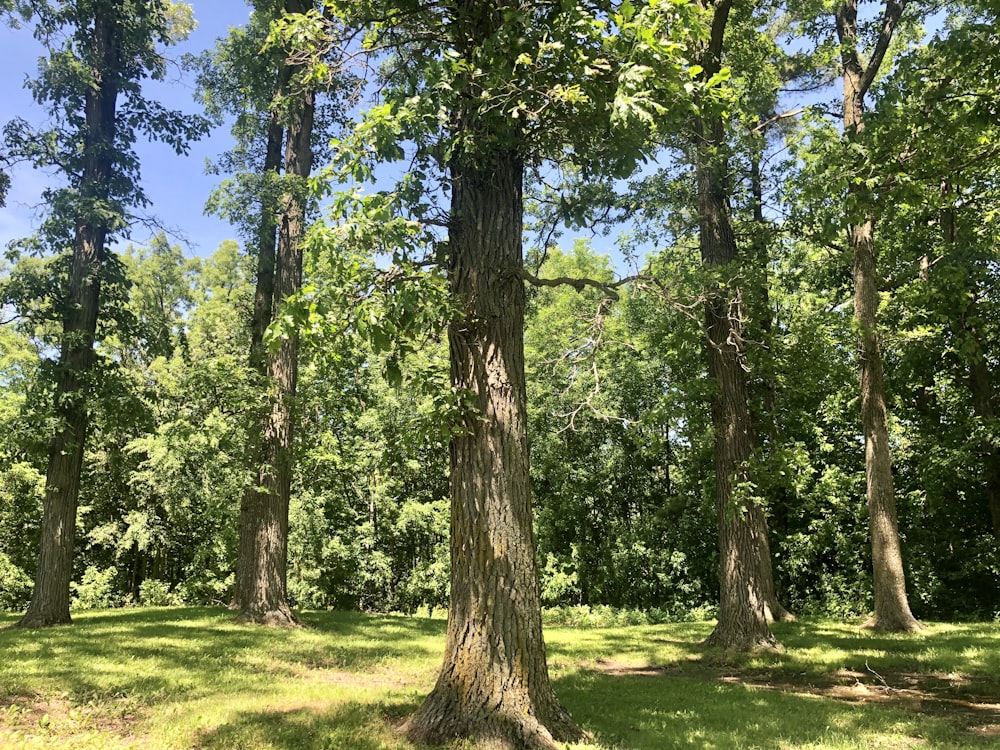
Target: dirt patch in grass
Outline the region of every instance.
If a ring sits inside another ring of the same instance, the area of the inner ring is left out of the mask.
[[[28,738],[47,738],[47,741],[58,742],[60,738],[86,736],[116,737],[114,747],[135,747],[137,740],[132,728],[140,717],[140,710],[133,701],[126,698],[80,704],[73,702],[62,696],[18,695],[0,698],[0,745]]]
[[[868,667],[864,672],[846,669],[820,675],[780,670],[737,670],[730,666],[707,665],[694,661],[668,666],[639,666],[601,659],[581,666],[612,676],[631,677],[682,677],[749,686],[754,688],[800,695],[809,695],[846,702],[883,704],[914,713],[938,717],[981,737],[1000,737],[1000,683],[994,680],[957,675],[935,675],[886,671],[881,673]]]

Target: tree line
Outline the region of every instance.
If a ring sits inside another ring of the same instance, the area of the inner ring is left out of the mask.
[[[612,605],[679,618],[712,611],[718,622],[707,644],[736,650],[778,646],[768,623],[800,614],[866,615],[878,630],[919,630],[919,618],[994,617],[999,605],[1000,447],[996,433],[996,130],[1000,124],[995,3],[658,1],[610,3],[253,2],[250,21],[195,60],[203,116],[170,111],[142,97],[142,80],[163,77],[166,47],[192,28],[191,8],[177,2],[6,2],[3,11],[29,25],[49,52],[30,88],[52,115],[45,127],[15,119],[4,128],[4,162],[26,161],[63,176],[45,195],[50,211],[36,236],[11,243],[3,269],[0,602],[30,628],[65,623],[76,606],[213,602],[232,606],[243,621],[294,627],[294,607],[349,607],[380,611],[448,608],[447,656],[434,690],[406,727],[415,740],[470,736],[531,748],[581,736],[548,684],[540,607]],[[179,151],[223,119],[231,124],[234,146],[211,166],[221,180],[207,207],[231,220],[241,239],[191,261],[161,233],[143,245],[127,244],[145,199],[134,143],[141,136],[168,141]]]

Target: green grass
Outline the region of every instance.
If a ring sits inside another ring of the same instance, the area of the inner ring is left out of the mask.
[[[76,614],[74,626],[41,631],[0,630],[0,747],[96,750],[134,748],[414,750],[393,728],[430,690],[442,657],[444,621],[346,613],[304,613],[309,629],[282,631],[234,625],[229,611],[204,607],[86,612]],[[584,748],[635,750],[678,748],[983,748],[1000,747],[1000,625],[934,624],[917,636],[876,635],[850,625],[825,621],[775,625],[782,652],[742,656],[702,650],[698,644],[712,628],[710,623],[581,629],[553,627],[546,629],[550,669],[559,697],[595,739]],[[15,622],[12,616],[0,616],[0,628]]]

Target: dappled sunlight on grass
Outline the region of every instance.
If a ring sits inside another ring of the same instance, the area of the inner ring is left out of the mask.
[[[235,624],[227,609],[175,608],[79,613],[72,627],[38,631],[0,630],[0,747],[88,750],[175,749],[190,748],[416,750],[393,729],[432,687],[444,648],[445,622],[440,619],[319,612],[303,613],[304,629],[280,630]],[[573,747],[604,750],[659,750],[663,748],[984,748],[996,746],[1000,631],[996,625],[929,625],[925,632],[909,636],[874,634],[852,625],[824,622],[781,623],[774,628],[785,647],[780,651],[742,655],[703,649],[700,644],[712,629],[711,622],[599,628],[547,627],[546,631],[550,670],[560,699],[596,740]]]

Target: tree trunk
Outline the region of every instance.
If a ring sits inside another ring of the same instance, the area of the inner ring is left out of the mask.
[[[773,596],[773,578],[768,584],[763,580],[771,574],[765,513],[749,491],[750,482],[749,470],[754,440],[743,349],[744,301],[735,279],[719,279],[709,292],[705,307],[707,341],[706,350],[709,377],[715,382],[711,403],[714,444],[715,493],[720,557],[720,597],[718,622],[705,645],[737,650],[772,648],[778,644],[768,626],[769,610],[768,591]],[[702,264],[726,273],[735,272],[739,255],[732,223],[727,185],[728,162],[722,115],[706,102],[705,109],[695,121],[695,148],[700,222],[699,240]],[[725,31],[732,2],[721,0],[706,4],[714,8],[711,36],[699,59],[706,79],[720,70]]]
[[[962,316],[962,329],[971,344],[967,353],[968,381],[974,412],[984,425],[991,427],[996,426],[996,411],[993,393],[992,379],[985,354],[982,337],[975,323],[978,317],[976,298],[972,296]],[[995,538],[1000,542],[1000,449],[994,439],[987,439],[982,446],[982,457],[986,478],[985,491],[992,524],[992,530]]]
[[[979,318],[977,294],[971,282],[966,282],[968,293],[968,301],[952,318],[952,328],[964,340],[958,350],[964,352],[968,371],[967,383],[969,388],[974,413],[991,432],[996,424],[996,407],[992,384],[992,375],[988,366],[983,338],[978,325]],[[1000,541],[1000,448],[992,438],[987,438],[981,445],[982,462],[985,473],[985,490],[994,538]],[[954,254],[959,238],[954,205],[942,209],[940,219],[944,241]],[[960,260],[964,278],[969,279],[969,269],[966,262]],[[942,195],[951,194],[951,186],[946,182],[942,187]],[[926,271],[922,268],[922,278],[929,279],[929,263]]]
[[[106,241],[108,226],[96,213],[77,217],[68,292],[69,300],[64,317],[55,399],[56,431],[50,444],[43,513],[39,561],[32,598],[25,614],[18,623],[19,627],[32,628],[71,623],[69,605],[74,542],[81,470],[89,422],[87,391],[94,360],[94,343],[99,312],[102,267],[107,258]],[[115,135],[119,61],[118,20],[114,13],[108,12],[96,16],[93,31],[94,57],[101,61],[101,69],[93,71],[96,85],[87,89],[85,97],[85,160],[80,187],[81,197],[99,203],[108,199]]]
[[[281,341],[276,350],[266,354],[270,408],[262,425],[262,459],[256,482],[245,491],[241,507],[239,553],[237,568],[235,603],[239,609],[238,621],[279,626],[294,626],[297,622],[287,602],[287,560],[288,520],[293,459],[293,444],[298,363],[298,334],[292,330]],[[306,89],[291,112],[285,154],[285,173],[292,181],[282,199],[276,256],[271,319],[301,287],[302,267],[301,237],[304,231],[307,182],[312,166],[311,142],[314,116],[314,94]],[[286,5],[288,12],[304,12],[305,8],[291,1]]]
[[[714,436],[713,449],[720,558],[720,598],[718,622],[705,645],[740,650],[777,646],[776,641],[768,626],[767,588],[763,581],[764,573],[771,568],[762,558],[768,548],[766,525],[763,510],[741,485],[750,485],[748,470],[752,452],[753,433],[748,403],[747,381],[741,344],[743,311],[740,291],[730,281],[719,286],[706,302],[707,357],[709,375],[716,384],[710,404]],[[701,254],[705,266],[727,268],[736,259],[736,247],[723,180],[725,165],[698,160]]]
[[[265,333],[272,319],[278,224],[275,218],[278,211],[265,192],[261,202],[261,213],[258,237],[258,253],[253,313],[251,322],[249,360],[250,366],[258,376],[262,388],[268,388],[268,357],[263,344]],[[254,515],[258,510],[259,499],[248,488],[241,499],[239,530],[239,547],[232,609],[242,609],[242,601],[251,601],[254,588],[253,578],[257,575],[257,547]],[[285,133],[284,125],[279,108],[275,105],[269,116],[264,166],[265,180],[270,173],[277,180],[282,164],[282,149]],[[252,435],[250,449],[251,461],[258,480],[261,467],[268,465],[267,446],[263,438],[269,418],[265,411],[256,418],[255,431]],[[287,75],[282,72],[283,83],[287,83]],[[280,86],[275,94],[280,97],[282,90]]]
[[[261,216],[258,240],[258,252],[253,314],[251,330],[250,364],[261,377],[267,375],[267,362],[263,341],[266,330],[272,319],[276,257],[276,242],[277,222],[275,218],[276,208],[265,193],[261,205]],[[271,174],[276,180],[280,171],[282,158],[282,147],[285,133],[280,111],[276,108],[269,114],[265,159],[263,167],[266,185]],[[276,95],[282,95],[280,87]]]
[[[756,226],[753,243],[754,261],[758,266],[761,277],[758,305],[760,320],[761,343],[765,349],[763,371],[760,382],[762,386],[764,414],[762,418],[769,438],[769,446],[763,441],[764,430],[753,428],[762,456],[768,449],[776,451],[781,437],[777,410],[777,380],[774,367],[773,322],[771,312],[768,275],[767,271],[769,263],[768,240],[769,233],[763,210],[763,187],[760,165],[762,156],[758,149],[751,154],[751,188],[754,222]],[[764,528],[760,578],[764,588],[765,608],[768,621],[794,621],[795,617],[780,603],[775,588],[767,520],[766,516],[761,522]],[[787,532],[787,488],[783,482],[767,501],[773,519],[778,519],[777,528]]]
[[[859,331],[859,358],[862,425],[865,442],[866,497],[868,506],[873,560],[874,614],[867,624],[871,628],[888,631],[910,631],[922,628],[909,609],[898,529],[890,455],[883,367],[878,334],[878,278],[874,248],[874,221],[869,209],[875,198],[864,184],[852,181],[848,189],[848,204],[861,215],[861,220],[848,227],[848,240],[853,255],[854,301],[855,321]],[[871,66],[880,63],[882,58],[876,50],[888,47],[888,39],[880,39],[867,69],[861,67],[857,53],[857,0],[850,0],[837,10],[837,28],[842,48],[844,95],[844,132],[847,139],[856,139],[863,130],[864,97],[873,77]]]
[[[575,740],[582,735],[554,695],[549,681],[542,630],[530,490],[523,344],[524,288],[517,271],[522,268],[522,161],[512,150],[458,160],[452,167],[452,205],[449,237],[451,293],[464,311],[463,319],[449,327],[451,383],[456,392],[471,394],[477,409],[464,417],[463,431],[450,442],[451,540],[451,586],[446,653],[436,686],[404,728],[413,741],[437,744],[464,737],[496,748],[556,748],[556,740]]]
[[[875,611],[867,626],[880,630],[895,631],[915,630],[920,628],[908,605],[895,504],[889,445],[883,368],[877,332],[877,276],[873,242],[873,224],[870,220],[850,227],[850,242],[854,254],[855,320],[859,328],[859,347],[862,424],[865,440],[866,493],[872,544]]]

